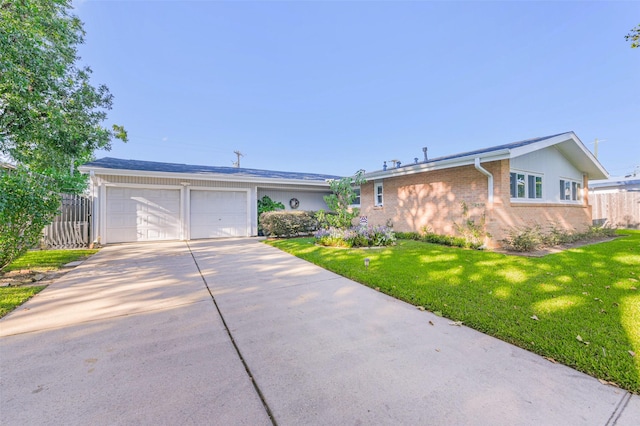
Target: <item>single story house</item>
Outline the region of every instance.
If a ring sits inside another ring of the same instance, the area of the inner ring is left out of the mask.
[[[103,158],[80,166],[79,171],[90,175],[90,189],[94,204],[92,240],[103,244],[128,242],[168,240],[186,240],[206,238],[255,236],[258,232],[257,219],[257,201],[266,195],[275,201],[283,202],[286,209],[314,210],[327,209],[323,196],[330,194],[329,181],[339,176],[304,173],[270,171],[244,168],[202,166],[108,158]]]
[[[546,229],[551,225],[567,230],[581,230],[592,224],[591,207],[588,201],[588,180],[593,179],[605,179],[609,174],[572,131],[433,159],[427,159],[427,150],[423,149],[424,159],[407,165],[392,164],[382,170],[366,173],[363,177],[368,181],[360,187],[360,209],[369,224],[393,224],[395,231],[419,231],[426,229],[439,234],[455,235],[458,227],[471,220],[476,224],[484,223],[485,231],[490,235],[484,240],[487,247],[497,247],[512,229],[539,225]]]
[[[640,177],[634,175],[620,178],[613,178],[605,180],[593,180],[589,182],[589,199],[592,206],[593,223],[608,225],[613,227],[634,228],[640,228]]]

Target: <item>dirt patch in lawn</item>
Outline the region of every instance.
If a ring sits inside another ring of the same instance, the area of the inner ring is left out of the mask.
[[[27,270],[16,270],[0,274],[0,287],[13,286],[13,287],[22,286],[34,286],[49,285],[55,280],[70,271],[73,268],[66,268],[61,270],[42,272]]]

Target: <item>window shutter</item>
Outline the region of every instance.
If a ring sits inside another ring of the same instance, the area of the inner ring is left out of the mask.
[[[528,181],[528,198],[534,198],[536,197],[535,176],[531,175],[527,175]]]

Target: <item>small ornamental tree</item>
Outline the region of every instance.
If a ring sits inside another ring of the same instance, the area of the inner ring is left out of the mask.
[[[330,182],[330,188],[333,193],[323,198],[330,210],[334,214],[329,214],[322,210],[318,212],[317,217],[322,226],[327,227],[333,227],[341,229],[347,229],[352,226],[352,220],[359,215],[359,209],[351,206],[357,197],[355,187],[359,186],[367,182],[363,177],[364,171],[360,170],[352,177],[344,177],[338,180],[334,180]]]

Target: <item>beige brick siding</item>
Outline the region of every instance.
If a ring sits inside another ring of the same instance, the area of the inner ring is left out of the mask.
[[[488,179],[472,165],[383,179],[384,206],[374,207],[374,181],[368,182],[361,187],[361,215],[367,216],[369,224],[385,224],[391,221],[396,231],[420,231],[425,227],[438,234],[456,235],[456,223],[462,225],[465,221],[462,204],[465,203],[469,210],[468,217],[480,223],[481,215],[485,215],[486,230],[492,236],[485,241],[489,247],[495,247],[500,245],[499,241],[507,236],[509,230],[518,227],[541,225],[545,229],[552,225],[568,230],[582,230],[591,224],[591,210],[586,198],[588,193],[584,190],[584,199],[582,205],[558,204],[520,204],[510,202],[509,159],[481,164],[494,176],[494,201],[492,206],[488,202]],[[546,187],[552,190],[554,182],[545,182]],[[587,188],[587,181],[585,177],[583,187]]]

